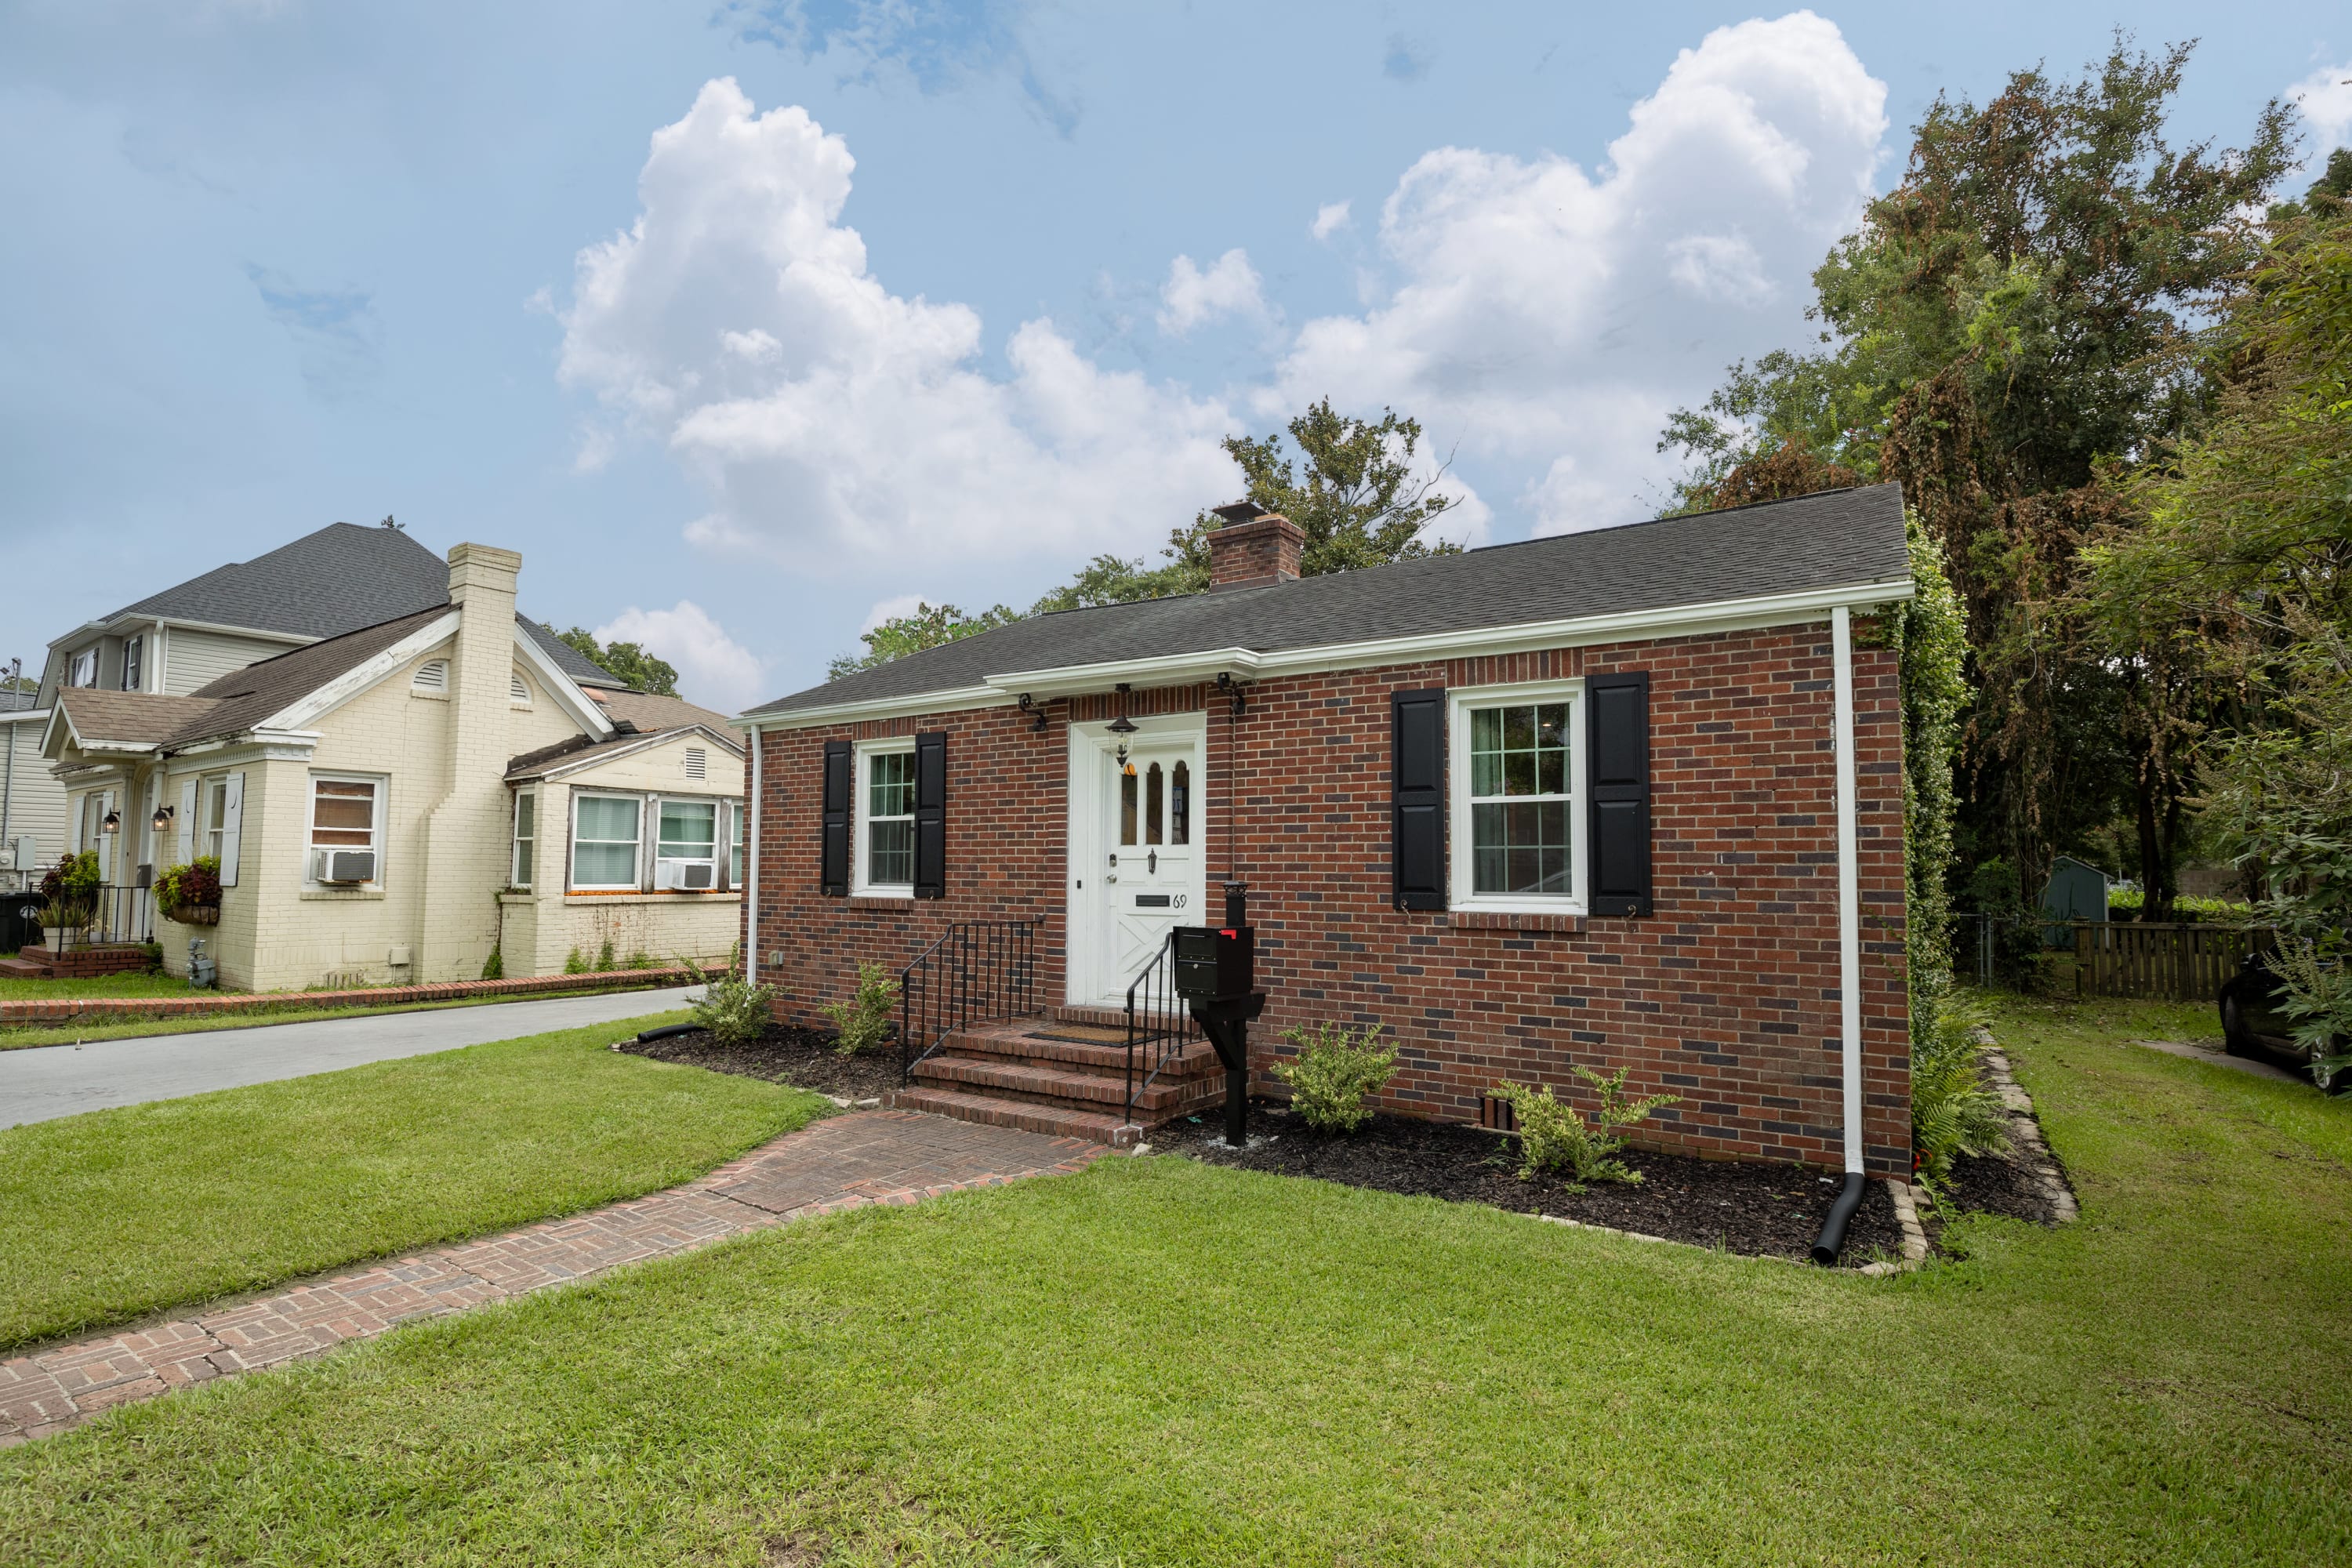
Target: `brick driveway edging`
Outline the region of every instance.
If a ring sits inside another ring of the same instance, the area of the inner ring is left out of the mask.
[[[27,1027],[173,1019],[220,1015],[265,1014],[275,1011],[369,1007],[434,1002],[665,988],[700,983],[701,976],[682,967],[484,980],[327,991],[254,993],[193,991],[186,996],[32,998],[0,1002],[0,1027]]]
[[[198,1383],[325,1352],[345,1341],[375,1337],[399,1325],[593,1277],[621,1265],[680,1253],[714,1240],[815,1215],[878,1205],[909,1205],[932,1195],[1079,1171],[1108,1151],[1103,1145],[904,1111],[875,1110],[835,1116],[783,1136],[684,1185],[494,1237],[425,1252],[210,1314],[0,1362],[0,1447],[64,1431],[104,1411]]]

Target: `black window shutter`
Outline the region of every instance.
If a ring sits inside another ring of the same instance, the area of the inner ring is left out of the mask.
[[[846,741],[827,741],[824,749],[821,863],[821,890],[824,896],[845,897],[848,894],[853,760],[852,744]]]
[[[916,772],[913,894],[916,899],[944,899],[945,887],[944,864],[944,800],[946,790],[946,732],[919,733],[916,739]]]
[[[1651,787],[1647,672],[1613,672],[1587,678],[1591,860],[1589,895],[1591,912],[1597,916],[1648,916],[1654,911],[1651,840]]]
[[[1395,908],[1411,910],[1438,910],[1447,908],[1445,879],[1445,694],[1443,689],[1399,691],[1392,694],[1392,890]]]

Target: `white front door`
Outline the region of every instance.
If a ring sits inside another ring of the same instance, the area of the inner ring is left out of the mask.
[[[1074,763],[1088,787],[1074,793],[1073,808],[1091,819],[1073,824],[1074,929],[1081,924],[1087,977],[1082,981],[1074,964],[1073,1000],[1122,1006],[1128,987],[1162,946],[1172,925],[1201,922],[1204,897],[1202,794],[1202,733],[1196,716],[1186,715],[1181,728],[1140,728],[1130,736],[1082,736]]]

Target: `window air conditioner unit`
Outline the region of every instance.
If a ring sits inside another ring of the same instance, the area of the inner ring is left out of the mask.
[[[656,863],[656,888],[659,890],[710,890],[715,885],[715,865],[706,861],[663,860]]]
[[[373,879],[376,873],[376,857],[374,851],[364,849],[332,849],[320,851],[320,868],[318,879],[325,883],[362,883]]]

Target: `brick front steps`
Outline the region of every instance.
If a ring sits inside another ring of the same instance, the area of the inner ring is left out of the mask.
[[[85,978],[145,970],[152,961],[148,949],[139,943],[106,943],[68,949],[60,953],[37,945],[21,949],[16,957],[0,961],[0,978],[37,979]]]
[[[695,973],[677,968],[329,991],[253,994],[192,991],[184,997],[77,997],[0,1002],[0,1027],[66,1026],[69,1025],[173,1020],[222,1015],[265,1014],[277,1011],[370,1007],[501,997],[525,997],[557,993],[601,992],[674,986],[697,983]]]
[[[1223,1068],[1207,1042],[1193,1040],[1145,1089],[1140,1083],[1132,1120],[1127,1113],[1128,1082],[1123,1016],[1114,1027],[1097,1011],[1065,1009],[1055,1017],[1015,1020],[958,1032],[912,1070],[913,1083],[892,1097],[893,1106],[974,1122],[1126,1147],[1140,1141],[1151,1127],[1220,1100],[1223,1091]]]

